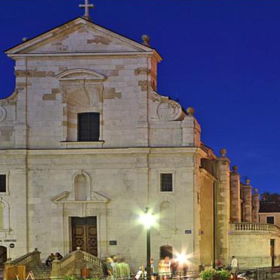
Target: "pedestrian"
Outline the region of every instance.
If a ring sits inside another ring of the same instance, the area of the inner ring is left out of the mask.
[[[156,276],[157,276],[156,270],[154,262],[154,260],[152,257],[150,262],[151,264],[151,280],[156,280]]]
[[[63,256],[58,252],[55,253],[55,257],[58,261],[59,260],[63,259]]]
[[[111,258],[107,258],[106,266],[107,270],[107,276],[108,274],[107,278],[108,280],[112,280],[114,279],[113,268],[112,263],[113,265],[113,260]]]
[[[162,259],[161,258],[158,264],[158,272],[159,278],[160,280],[164,280],[165,274],[165,269],[164,260]]]
[[[236,278],[236,277],[238,270],[238,261],[236,257],[234,256],[232,256],[231,267],[231,271],[234,277],[235,280]]]
[[[172,277],[176,277],[178,274],[179,265],[179,261],[176,259],[172,259],[171,262],[171,267]]]
[[[52,252],[48,257],[46,261],[46,265],[50,267],[52,266],[52,262],[55,260],[55,256]]]

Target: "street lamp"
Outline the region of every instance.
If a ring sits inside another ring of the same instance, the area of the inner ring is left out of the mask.
[[[151,278],[151,245],[150,230],[153,225],[154,225],[155,221],[155,217],[148,207],[146,207],[146,209],[144,213],[140,216],[141,223],[143,224],[147,231],[147,271],[147,279],[150,280]]]

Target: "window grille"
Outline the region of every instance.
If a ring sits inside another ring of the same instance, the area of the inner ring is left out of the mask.
[[[161,191],[164,192],[172,192],[173,190],[173,174],[161,174]]]
[[[6,192],[6,175],[0,175],[0,192]]]
[[[98,113],[79,113],[78,116],[78,141],[99,141],[100,131],[100,114]]]
[[[274,224],[274,217],[273,216],[269,216],[268,218],[267,216],[267,223],[270,224]]]

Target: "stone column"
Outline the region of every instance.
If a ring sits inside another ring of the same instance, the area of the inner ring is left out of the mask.
[[[230,221],[234,223],[242,222],[241,221],[241,208],[240,189],[240,174],[237,172],[238,168],[237,166],[233,166],[233,171],[231,172],[230,181]]]
[[[254,223],[258,223],[259,221],[259,217],[260,201],[260,197],[258,193],[258,189],[255,188],[254,191],[254,193],[252,197],[252,222]]]
[[[242,222],[252,222],[252,188],[250,184],[250,180],[248,179],[246,179],[246,184],[244,185],[242,185],[242,191],[243,205],[243,209]]]
[[[217,163],[217,172],[218,180],[216,190],[216,236],[215,240],[216,246],[216,256],[217,260],[221,261],[226,264],[229,260],[229,235],[228,237],[229,232],[230,214],[230,160],[226,156],[226,152],[225,148],[220,150],[221,157],[218,158]]]

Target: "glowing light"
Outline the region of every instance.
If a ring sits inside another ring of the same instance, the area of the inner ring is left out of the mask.
[[[182,264],[187,262],[188,258],[187,255],[183,254],[179,254],[178,256],[177,254],[177,261]]]
[[[147,209],[145,213],[140,216],[140,222],[148,229],[150,229],[155,223],[156,218],[154,214],[149,211],[149,209]]]

